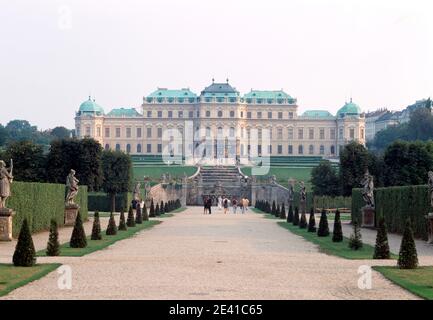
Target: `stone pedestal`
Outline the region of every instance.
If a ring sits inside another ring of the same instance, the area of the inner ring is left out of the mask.
[[[428,213],[428,215],[426,217],[428,221],[429,232],[428,241],[429,244],[433,244],[433,213]]]
[[[369,227],[374,228],[375,226],[375,212],[374,208],[370,207],[371,206],[366,206],[361,209],[362,220],[361,223],[361,227]]]
[[[69,204],[65,206],[64,217],[64,225],[67,226],[73,226],[75,223],[76,218],[78,214],[79,208],[80,207],[76,204]]]
[[[0,241],[11,241],[12,239],[12,220],[15,213],[12,209],[5,208],[1,208],[0,211]]]

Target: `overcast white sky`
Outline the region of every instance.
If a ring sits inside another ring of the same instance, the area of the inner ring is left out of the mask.
[[[213,79],[224,82],[226,78],[242,93],[255,89],[282,89],[299,100],[300,111],[313,108],[327,109],[334,113],[351,97],[366,111],[381,107],[400,109],[416,100],[433,95],[433,1],[411,0],[362,0],[305,0],[301,1],[273,0],[148,0],[144,1],[116,0],[51,0],[0,0],[0,123],[4,124],[13,119],[26,119],[44,129],[60,125],[73,128],[74,113],[90,93],[107,112],[114,107],[139,107],[143,97],[158,87],[178,88],[189,87],[198,94]]]

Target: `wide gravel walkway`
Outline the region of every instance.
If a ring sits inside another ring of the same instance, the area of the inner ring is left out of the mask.
[[[66,257],[52,257],[38,258],[39,262],[55,261],[71,266],[73,274],[72,290],[61,290],[57,288],[58,274],[54,272],[39,280],[18,289],[3,298],[8,299],[229,299],[416,299],[413,295],[384,279],[379,273],[373,272],[372,289],[362,290],[358,288],[358,267],[362,265],[377,264],[393,265],[396,261],[347,260],[319,253],[314,245],[278,226],[275,221],[249,211],[247,215],[215,213],[211,215],[202,215],[202,207],[191,207],[147,231],[143,231],[134,237],[118,242],[108,248],[80,258]]]

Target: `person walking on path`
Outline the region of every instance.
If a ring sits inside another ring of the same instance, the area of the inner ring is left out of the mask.
[[[226,198],[224,198],[223,203],[224,210],[224,214],[227,214],[229,204],[229,200]]]
[[[218,199],[218,210],[221,210],[222,208],[222,204],[223,200],[221,196],[219,196]]]
[[[244,198],[243,201],[243,213],[248,210],[249,202],[250,201],[246,198]]]
[[[206,197],[205,196],[203,200],[204,208],[203,214],[207,214],[208,212],[208,206],[207,208],[208,202],[208,198]]]
[[[212,199],[210,196],[207,200],[207,209],[209,214],[211,214]]]
[[[233,213],[236,214],[237,208],[237,201],[235,197],[234,199],[233,197],[232,202]]]

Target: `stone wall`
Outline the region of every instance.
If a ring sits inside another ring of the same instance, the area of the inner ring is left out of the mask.
[[[150,198],[153,198],[154,203],[160,203],[162,200],[164,203],[171,200],[175,200],[179,199],[181,201],[181,205],[184,206],[186,205],[186,185],[182,184],[167,184],[159,183],[151,188],[150,194]]]

